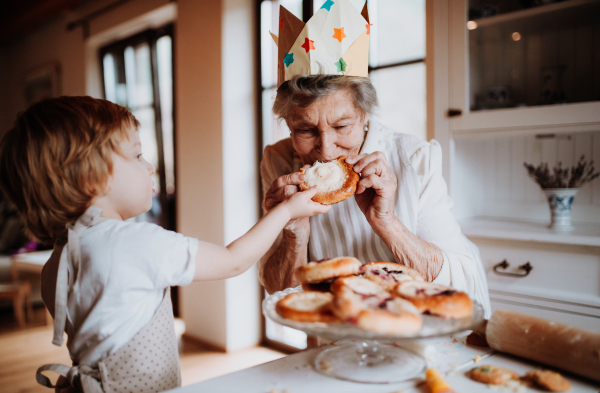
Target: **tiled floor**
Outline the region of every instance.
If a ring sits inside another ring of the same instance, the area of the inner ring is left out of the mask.
[[[33,319],[24,330],[17,327],[11,312],[0,312],[0,392],[7,393],[50,393],[54,391],[38,385],[35,379],[35,372],[40,365],[51,363],[71,364],[66,347],[57,347],[51,344],[52,334],[52,325],[43,325],[44,309],[36,308]],[[274,360],[286,355],[264,347],[257,347],[249,348],[230,353],[223,353],[207,351],[190,342],[184,342],[180,357],[182,376],[184,386],[225,374]],[[48,374],[54,382],[57,375]]]

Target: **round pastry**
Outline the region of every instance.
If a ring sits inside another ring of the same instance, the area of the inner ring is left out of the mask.
[[[340,322],[338,318],[333,315],[331,308],[331,304],[333,297],[332,293],[314,292],[296,292],[288,295],[276,303],[276,312],[284,318],[304,322],[318,322],[333,323]]]
[[[360,270],[361,263],[358,259],[351,257],[338,257],[336,258],[330,258],[317,261],[313,261],[297,268],[294,273],[294,276],[296,280],[303,284],[312,283],[317,283],[334,278],[357,274]]]
[[[317,161],[309,168],[300,170],[305,175],[306,181],[299,186],[302,191],[307,190],[316,185],[319,187],[319,192],[311,200],[326,205],[338,203],[352,196],[356,191],[357,185],[360,178],[358,174],[354,172],[353,165],[349,164],[345,161],[346,156],[340,156],[335,160],[324,162]]]
[[[421,328],[422,324],[422,320],[416,307],[406,300],[399,298],[389,298],[379,304],[378,308],[371,307],[364,309],[359,312],[355,322],[357,326],[365,330],[372,331],[386,335],[392,335],[407,336],[417,333]]]
[[[536,371],[531,371],[526,374],[525,378],[532,381],[538,386],[547,390],[555,392],[561,392],[568,391],[571,387],[570,382],[558,373],[548,370],[534,370]]]
[[[470,316],[473,310],[473,306],[471,300],[467,294],[449,287],[433,283],[417,281],[412,280],[400,283],[394,290],[394,294],[406,299],[415,305],[422,313],[449,318],[462,318]]]
[[[367,308],[378,308],[388,300],[392,298],[391,294],[385,290],[385,288],[375,282],[360,276],[350,276],[336,279],[331,286],[331,292],[335,295],[332,303],[334,314],[343,319],[355,321],[361,311]]]
[[[510,380],[519,380],[519,375],[514,371],[499,367],[490,365],[483,365],[481,366],[475,367],[469,371],[469,377],[475,381],[490,384],[497,385],[501,385],[505,383]]]
[[[401,282],[415,280],[420,281],[424,281],[421,275],[415,270],[400,264],[389,262],[369,262],[361,266],[361,271],[364,277],[368,279],[376,282],[384,286],[390,290]]]

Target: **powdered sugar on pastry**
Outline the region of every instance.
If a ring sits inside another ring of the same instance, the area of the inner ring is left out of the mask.
[[[304,174],[306,177],[305,183],[309,188],[318,184],[320,192],[330,192],[338,189],[342,187],[346,181],[347,175],[340,166],[337,161],[332,161],[328,162],[317,162],[311,167],[305,170]]]

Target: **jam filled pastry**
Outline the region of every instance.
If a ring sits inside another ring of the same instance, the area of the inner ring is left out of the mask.
[[[409,301],[424,314],[426,314],[448,318],[462,318],[470,316],[473,310],[473,306],[471,300],[467,294],[449,287],[433,283],[417,281],[406,281],[399,284],[393,291],[394,294]]]
[[[407,267],[403,265],[391,262],[370,262],[365,264],[361,268],[361,272],[364,277],[385,286],[387,290],[392,290],[398,283],[402,282],[415,280],[420,281],[424,281],[421,275],[415,270]]]
[[[353,323],[362,329],[379,333],[383,335],[410,335],[419,331],[422,325],[422,321],[418,310],[409,302],[400,298],[395,298],[380,285],[375,282],[358,276],[336,279],[331,288],[334,295],[333,306],[333,311],[338,317]]]

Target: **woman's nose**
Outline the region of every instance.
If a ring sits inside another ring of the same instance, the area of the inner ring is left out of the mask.
[[[326,160],[332,160],[338,157],[334,156],[336,148],[335,143],[336,139],[335,136],[335,132],[328,131],[324,131],[320,133],[320,148],[319,150],[323,159]]]

